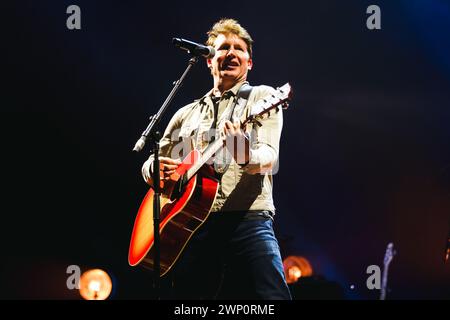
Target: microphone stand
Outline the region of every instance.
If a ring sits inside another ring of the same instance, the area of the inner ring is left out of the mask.
[[[160,183],[160,172],[159,151],[160,147],[159,143],[161,136],[158,126],[162,116],[178,91],[188,73],[198,60],[198,56],[192,56],[185,71],[180,78],[180,79],[174,82],[174,87],[156,114],[150,117],[150,122],[135,145],[133,151],[140,152],[144,146],[149,135],[153,146],[154,161],[152,177],[153,181],[154,196],[153,203],[153,226],[154,242],[153,246],[154,274],[154,288],[156,292],[156,299],[160,300],[160,208],[160,196],[161,192]]]

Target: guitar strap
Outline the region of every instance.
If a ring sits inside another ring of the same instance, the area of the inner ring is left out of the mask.
[[[239,99],[240,98],[244,99],[246,101],[243,103],[243,107],[244,109],[246,105],[251,92],[253,88],[252,86],[247,83],[246,83],[242,85],[238,92],[237,97],[237,98],[234,103],[233,107],[233,111]]]

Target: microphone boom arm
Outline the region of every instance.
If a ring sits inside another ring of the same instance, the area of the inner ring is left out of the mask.
[[[141,136],[134,146],[133,151],[138,152],[142,150],[146,142],[148,135],[156,128],[159,123],[162,116],[171,102],[181,86],[185,78],[192,67],[198,60],[198,56],[192,56],[190,60],[186,69],[180,78],[180,79],[174,82],[174,86],[166,99],[163,104],[158,111],[158,112],[150,117],[150,122],[147,127],[143,132]]]

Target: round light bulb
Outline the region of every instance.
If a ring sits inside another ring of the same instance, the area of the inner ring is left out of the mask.
[[[89,300],[104,300],[108,298],[112,290],[112,283],[111,279],[108,274],[104,271],[100,269],[93,269],[83,273],[80,279],[80,294],[84,299]]]

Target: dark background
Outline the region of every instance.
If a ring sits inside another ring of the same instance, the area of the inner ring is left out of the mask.
[[[389,268],[389,299],[448,299],[450,295],[450,262],[444,263],[444,252],[450,225],[450,2],[442,0],[339,1],[335,0],[303,1],[154,2],[144,1],[6,1],[2,42],[1,155],[2,211],[0,297],[6,299],[78,299],[78,293],[66,289],[66,267],[75,263],[84,271],[95,266],[106,270],[113,276],[115,288],[113,299],[151,298],[151,274],[143,269],[129,267],[127,262],[128,246],[135,215],[147,188],[139,172],[149,152],[148,148],[137,155],[130,150],[148,123],[147,118],[158,109],[187,64],[188,55],[172,46],[171,37],[182,37],[199,42],[206,41],[206,32],[221,16],[238,19],[254,38],[254,67],[249,76],[250,83],[279,86],[289,81],[295,89],[295,96],[285,116],[279,171],[275,177],[276,227],[283,255],[300,255],[308,258],[321,282],[339,285],[347,299],[378,299],[379,291],[368,291],[366,268],[374,263],[382,266],[386,245],[392,241],[398,253]],[[163,126],[179,107],[201,96],[211,88],[212,81],[204,62],[199,61],[165,116]],[[380,5],[383,29],[373,31],[366,29],[366,8],[372,4]],[[80,5],[82,30],[68,30],[66,8],[72,4]]]

